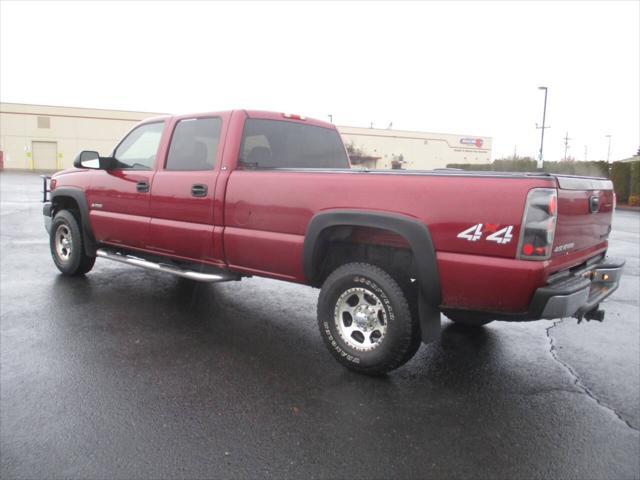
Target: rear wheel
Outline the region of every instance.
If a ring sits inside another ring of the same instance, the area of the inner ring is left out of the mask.
[[[375,375],[383,374],[401,366],[413,357],[420,344],[420,334],[418,317],[412,314],[407,295],[397,282],[387,272],[376,266],[365,263],[350,263],[337,268],[325,281],[318,300],[318,321],[321,334],[329,350],[342,365],[357,372]]]
[[[95,261],[95,257],[89,256],[85,253],[81,227],[73,213],[67,210],[61,210],[55,216],[52,222],[50,237],[50,248],[53,260],[58,269],[64,274],[69,276],[78,275],[82,275],[88,272],[93,268]]]

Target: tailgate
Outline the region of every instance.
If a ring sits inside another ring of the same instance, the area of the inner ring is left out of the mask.
[[[592,249],[606,241],[610,232],[614,202],[613,184],[610,180],[585,177],[575,177],[556,175],[558,183],[558,215],[552,257],[556,257],[576,253],[581,250]]]

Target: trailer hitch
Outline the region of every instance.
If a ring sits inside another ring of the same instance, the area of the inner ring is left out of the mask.
[[[605,311],[600,309],[599,308],[599,303],[590,310],[586,312],[580,314],[576,316],[579,325],[583,320],[589,321],[594,320],[594,321],[603,322],[605,315]]]

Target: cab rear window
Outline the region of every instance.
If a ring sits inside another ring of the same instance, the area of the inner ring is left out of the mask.
[[[285,121],[258,119],[247,119],[245,123],[239,161],[241,167],[246,169],[303,168],[325,169],[338,168],[349,168],[349,162],[341,138],[336,130],[317,126]]]

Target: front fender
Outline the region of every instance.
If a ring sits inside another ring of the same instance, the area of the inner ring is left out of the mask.
[[[64,199],[71,199],[77,205],[80,216],[83,236],[83,241],[85,253],[90,256],[96,256],[97,243],[93,234],[90,221],[89,210],[84,191],[78,188],[66,186],[57,188],[50,193],[51,202],[53,209],[52,213],[55,214],[56,208],[56,203],[60,203]]]

